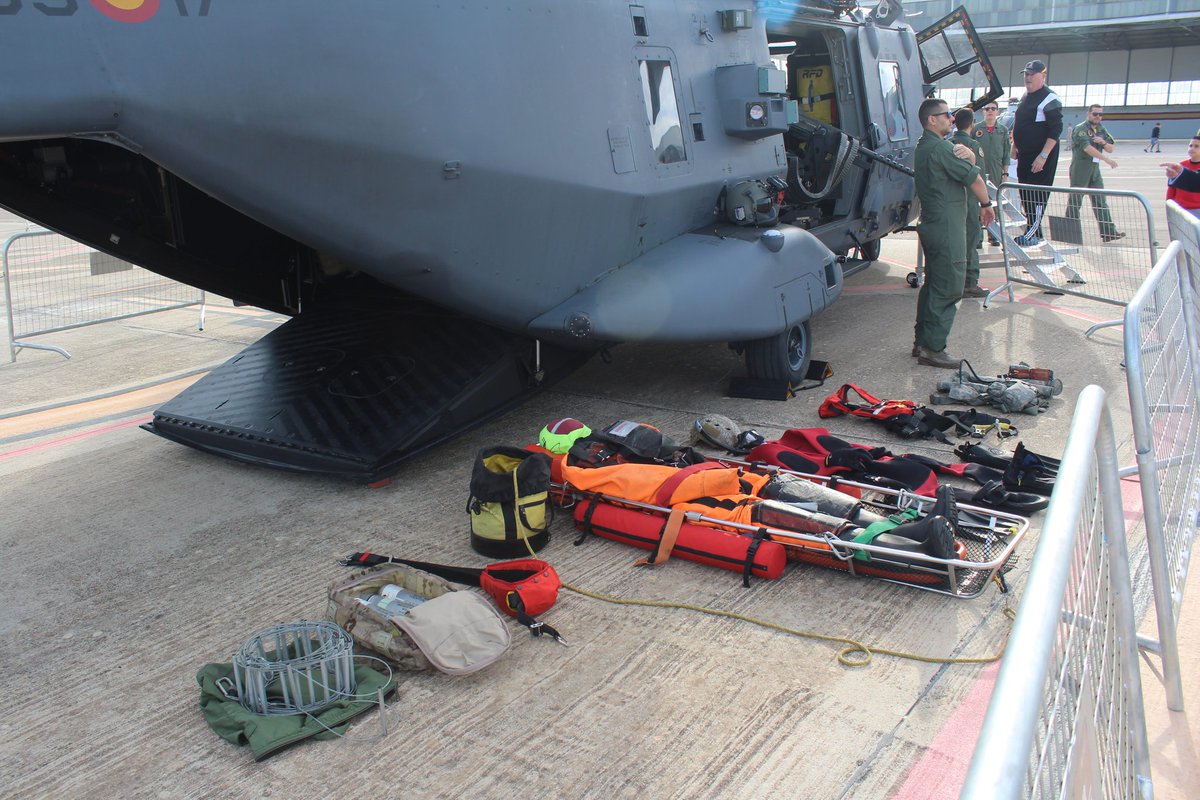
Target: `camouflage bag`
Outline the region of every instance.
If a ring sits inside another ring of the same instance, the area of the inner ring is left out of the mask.
[[[377,654],[401,670],[416,671],[433,669],[430,661],[409,635],[377,610],[361,603],[359,599],[378,593],[389,584],[394,584],[423,597],[431,599],[456,590],[454,586],[444,579],[415,568],[400,564],[386,563],[355,572],[346,579],[335,581],[329,587],[326,617],[350,633],[356,644]]]

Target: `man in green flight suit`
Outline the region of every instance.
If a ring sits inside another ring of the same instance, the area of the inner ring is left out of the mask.
[[[947,340],[964,287],[966,259],[966,196],[968,188],[980,203],[982,224],[991,224],[995,216],[980,169],[968,160],[974,157],[969,149],[953,145],[945,139],[953,127],[953,116],[944,100],[928,99],[920,105],[919,116],[924,131],[915,149],[915,184],[921,207],[921,219],[918,229],[925,262],[925,280],[918,295],[913,354],[921,364],[945,368],[957,367],[960,361],[946,353]]]
[[[1007,127],[998,121],[999,111],[997,101],[989,101],[984,108],[984,125],[976,127],[974,134],[976,141],[983,153],[983,166],[986,179],[997,188],[1007,180],[1012,146],[1010,133]],[[989,232],[989,242],[993,245],[998,245],[999,241]],[[993,197],[993,203],[998,199]]]
[[[1104,109],[1099,105],[1093,104],[1089,107],[1086,121],[1075,126],[1071,136],[1072,158],[1070,169],[1070,187],[1100,189],[1104,187],[1100,169],[1100,162],[1108,164],[1110,168],[1117,168],[1117,162],[1106,154],[1112,152],[1115,141],[1102,123]],[[1126,237],[1126,233],[1116,230],[1104,195],[1089,195],[1093,211],[1099,225],[1102,242],[1109,242]],[[1073,194],[1068,201],[1067,217],[1078,220],[1084,195]]]
[[[982,236],[980,221],[980,203],[969,191],[966,197],[967,201],[966,222],[966,261],[963,297],[986,297],[989,291],[979,286],[980,269],[978,251]],[[969,108],[963,108],[954,113],[954,123],[956,130],[949,140],[953,143],[968,147],[974,155],[974,163],[982,169],[984,167],[982,150],[973,137],[974,121],[974,111]]]

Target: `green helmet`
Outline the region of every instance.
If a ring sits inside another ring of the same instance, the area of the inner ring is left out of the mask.
[[[539,445],[550,452],[558,454],[566,454],[576,440],[592,435],[592,430],[587,426],[574,418],[565,418],[553,421],[545,426],[541,431],[539,437]]]

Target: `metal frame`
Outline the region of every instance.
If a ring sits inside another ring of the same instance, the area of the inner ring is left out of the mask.
[[[1129,297],[1107,297],[1080,287],[1088,286],[1080,273],[1073,268],[1066,257],[1080,253],[1079,247],[1056,245],[1047,237],[1035,252],[1024,249],[1007,230],[1005,214],[1013,209],[1000,202],[997,207],[997,224],[1000,231],[1006,282],[991,293],[984,305],[995,295],[1006,289],[1010,303],[1015,301],[1012,285],[1019,284],[1084,298],[1112,305],[1125,306]],[[1084,199],[1090,197],[1116,198],[1121,197],[1135,199],[1146,213],[1146,245],[1148,249],[1147,274],[1157,258],[1157,249],[1154,237],[1154,218],[1151,204],[1142,194],[1132,191],[1032,185],[1005,181],[999,188],[1001,193],[1008,189],[1044,192],[1048,195],[1075,195],[1080,197],[1079,218],[1082,222]],[[1092,325],[1084,334],[1086,339],[1101,328],[1122,325],[1120,318]],[[1059,286],[1049,277],[1049,273],[1061,271],[1068,276],[1067,284]],[[1022,272],[1028,272],[1034,279],[1020,277]]]
[[[1151,798],[1152,788],[1136,639],[1136,628],[1120,491],[1115,437],[1104,391],[1093,384],[1081,392],[1036,554],[961,796],[966,799],[1090,797]]]
[[[1143,649],[1160,656],[1168,709],[1184,710],[1177,636],[1177,628],[1200,507],[1200,404],[1200,317],[1194,290],[1200,277],[1200,221],[1171,201],[1168,205],[1168,220],[1173,240],[1126,310],[1124,352],[1135,447],[1159,639],[1138,638]]]
[[[15,326],[14,301],[10,269],[10,252],[15,242],[25,239],[56,236],[60,235],[44,229],[15,233],[6,239],[0,249],[0,274],[3,278],[5,305],[10,356],[10,363],[16,360],[18,349],[35,349],[55,352],[67,359],[71,358],[69,351],[54,345],[33,343],[21,340],[30,337],[60,332],[102,323],[132,318],[170,310],[199,306],[198,330],[204,330],[206,310],[206,294],[201,289],[196,300],[171,304],[141,311],[109,315],[75,323],[28,331],[17,331]]]

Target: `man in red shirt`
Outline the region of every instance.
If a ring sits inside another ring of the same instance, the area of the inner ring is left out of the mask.
[[[1174,200],[1181,206],[1186,209],[1194,216],[1200,218],[1200,192],[1179,188],[1175,185],[1168,185],[1167,200]],[[1194,172],[1200,172],[1200,135],[1192,138],[1188,146],[1188,159],[1179,163],[1182,168]]]

